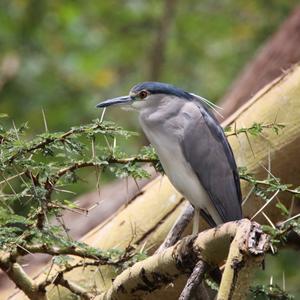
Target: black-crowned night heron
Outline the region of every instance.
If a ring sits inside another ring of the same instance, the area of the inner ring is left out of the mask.
[[[208,100],[168,84],[156,82],[145,82],[136,85],[131,90],[129,95],[107,100],[97,105],[98,109],[113,105],[128,105],[139,111],[139,120],[145,134],[156,150],[165,172],[175,188],[191,202],[195,209],[193,232],[198,232],[199,218],[199,212],[211,227],[230,221],[242,219],[240,181],[233,153],[221,127],[211,111],[212,105]]]

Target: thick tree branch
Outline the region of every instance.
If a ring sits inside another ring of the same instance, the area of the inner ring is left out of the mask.
[[[261,265],[264,258],[264,254],[268,248],[268,239],[267,235],[262,233],[260,226],[256,223],[252,223],[250,231],[248,226],[244,223],[242,223],[234,239],[231,244],[229,254],[226,261],[225,269],[223,273],[222,279],[218,294],[218,299],[245,299],[250,283],[249,277],[259,265]],[[244,234],[247,234],[248,238],[246,240]]]
[[[263,259],[268,242],[265,234],[261,233],[260,227],[246,219],[236,222],[230,222],[209,230],[202,232],[197,236],[190,236],[181,240],[175,245],[136,264],[132,267],[127,269],[115,279],[111,288],[106,292],[95,298],[99,300],[106,299],[115,299],[124,300],[136,298],[141,298],[148,293],[160,288],[172,282],[183,273],[187,274],[192,272],[199,260],[203,261],[207,264],[214,266],[225,260],[230,247],[231,254],[230,258],[233,258],[233,253],[238,253],[243,250],[241,256],[245,262],[249,260],[249,265],[252,265],[253,260]],[[228,287],[235,293],[238,281],[233,282]],[[224,298],[217,298],[222,300],[231,299],[239,299],[237,298],[229,298],[229,295]],[[249,284],[249,275],[245,284]],[[241,291],[246,295],[247,289]],[[252,232],[259,233],[253,236]],[[249,269],[246,270],[250,276]],[[231,244],[232,238],[235,241]]]
[[[15,283],[17,287],[23,291],[30,299],[35,300],[47,300],[47,296],[46,295],[45,290],[41,291],[34,281],[26,274],[20,264],[11,261],[9,255],[5,254],[3,254],[0,258],[0,268],[5,271],[9,278]]]
[[[15,251],[8,253],[2,253],[0,259],[0,267],[19,288],[31,299],[47,299],[46,292],[46,287],[51,284],[59,285],[63,286],[84,299],[91,299],[92,295],[82,287],[71,281],[64,278],[64,274],[76,268],[81,267],[105,265],[120,266],[132,256],[130,254],[126,253],[119,259],[114,260],[108,257],[96,253],[90,254],[88,249],[73,246],[65,247],[57,247],[44,244],[37,244],[35,245],[30,245],[23,247],[18,246]],[[90,259],[87,261],[81,261],[71,265],[68,264],[62,268],[55,270],[50,274],[51,268],[48,275],[44,279],[34,280],[29,277],[21,266],[16,261],[18,257],[30,253],[46,253],[54,256],[59,255],[73,255]]]

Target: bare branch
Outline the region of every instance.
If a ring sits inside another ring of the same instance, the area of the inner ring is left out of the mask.
[[[39,283],[39,289],[43,289],[47,287],[49,285],[54,283],[58,277],[59,277],[75,269],[76,268],[91,266],[99,266],[99,261],[92,260],[90,261],[79,261],[78,263],[71,265],[67,265],[57,272],[54,272],[51,276],[47,276],[45,280]],[[49,273],[51,273],[51,270],[49,270]]]
[[[54,282],[55,285],[60,285],[66,288],[76,295],[80,296],[81,300],[82,299],[88,300],[94,298],[94,294],[93,296],[92,294],[87,292],[85,289],[71,281],[64,278],[62,273],[56,277],[56,278]]]
[[[229,222],[212,229],[202,232],[197,236],[190,236],[179,241],[176,245],[135,264],[132,268],[128,268],[115,279],[111,288],[106,292],[94,298],[99,300],[106,299],[113,299],[126,300],[140,297],[172,282],[183,273],[191,273],[198,261],[203,260],[208,265],[217,265],[226,259],[229,248],[233,254],[242,250],[241,255],[245,262],[248,261],[250,266],[253,260],[262,260],[264,256],[264,252],[267,248],[268,242],[266,235],[261,233],[260,227],[246,219],[236,222]],[[226,287],[235,292],[237,287],[236,282],[232,282]],[[249,284],[249,269],[247,269],[248,274],[248,278],[243,280],[245,285]],[[243,292],[245,296],[248,289],[243,289]],[[230,246],[233,237],[235,242]],[[231,299],[227,296],[224,298],[217,299]],[[254,236],[251,232],[255,232]]]
[[[16,285],[16,286],[24,292],[30,299],[35,300],[47,300],[47,298],[45,290],[40,290],[33,280],[27,275],[21,266],[21,265],[16,262],[11,261],[9,256],[4,254],[1,258],[0,261],[0,267]]]
[[[250,227],[250,232],[248,232],[249,228],[246,223],[242,223],[237,232],[234,239],[231,244],[228,257],[227,258],[217,299],[245,299],[250,284],[249,279],[250,274],[253,273],[256,268],[262,264],[264,258],[263,254],[267,251],[269,243],[268,242],[268,236],[262,233],[261,227],[257,223],[253,222]],[[244,236],[247,231],[248,238],[247,236],[246,240]]]
[[[179,300],[189,300],[195,293],[197,289],[200,285],[204,277],[204,275],[208,268],[208,264],[205,262],[201,260],[199,260],[196,264],[191,275],[188,280],[179,298]]]

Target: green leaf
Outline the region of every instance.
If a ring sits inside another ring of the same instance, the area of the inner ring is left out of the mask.
[[[282,214],[283,215],[289,216],[287,215],[289,215],[289,211],[284,204],[279,201],[276,203],[276,207],[280,209]]]

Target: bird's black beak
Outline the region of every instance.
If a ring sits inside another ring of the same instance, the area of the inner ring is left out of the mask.
[[[106,100],[96,105],[97,108],[101,108],[108,107],[108,106],[120,104],[120,105],[125,104],[129,104],[131,103],[133,99],[129,96],[121,96],[123,97],[119,97],[111,99]]]

